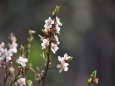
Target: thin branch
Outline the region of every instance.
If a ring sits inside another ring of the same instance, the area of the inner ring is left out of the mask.
[[[17,82],[17,79],[20,74],[20,70],[21,71],[20,69],[17,75],[14,80],[10,85],[11,86],[15,83],[16,80]]]
[[[45,72],[43,77],[42,80],[42,86],[46,85],[45,84],[46,75],[48,71],[49,67],[50,60],[50,56],[51,46],[51,41],[49,41],[48,53],[47,54],[48,60],[45,68]],[[50,39],[52,34],[50,32],[49,35],[49,39]]]

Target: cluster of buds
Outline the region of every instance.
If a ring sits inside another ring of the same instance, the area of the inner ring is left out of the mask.
[[[100,79],[96,78],[97,71],[96,70],[92,72],[91,76],[92,77],[88,79],[88,81],[89,85],[94,82],[97,84],[98,84],[98,80]]]

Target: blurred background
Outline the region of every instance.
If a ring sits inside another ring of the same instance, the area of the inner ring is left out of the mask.
[[[8,37],[11,32],[13,32],[16,37],[17,37],[19,45],[21,44],[25,45],[27,43],[28,29],[32,29],[37,31],[34,42],[32,44],[31,52],[29,56],[29,58],[33,64],[34,68],[42,64],[40,55],[42,52],[40,44],[41,43],[38,34],[44,35],[43,34],[41,30],[43,28],[45,19],[47,19],[52,13],[56,5],[60,5],[61,7],[60,12],[59,10],[58,16],[63,24],[59,37],[61,44],[59,45],[59,49],[55,56],[52,54],[53,59],[56,61],[54,64],[57,64],[57,57],[58,55],[63,56],[66,52],[69,55],[74,57],[73,61],[71,61],[69,66],[69,70],[68,72],[64,72],[60,74],[57,72],[60,70],[56,69],[52,70],[48,72],[48,76],[46,79],[46,86],[87,86],[87,80],[92,72],[92,71],[97,70],[97,77],[99,77],[99,84],[96,86],[114,86],[115,78],[115,68],[114,70],[115,64],[115,0],[0,0],[0,42],[5,41],[3,42],[8,43]],[[0,86],[4,86],[2,85],[3,79],[3,69],[0,69]],[[28,74],[28,79],[34,79],[34,74],[33,73],[29,71]],[[18,58],[19,54],[18,54],[13,57],[14,61]],[[34,81],[35,84],[38,84],[38,82]],[[92,86],[95,86],[95,84],[92,84]],[[18,64],[15,64],[15,68],[16,66]]]

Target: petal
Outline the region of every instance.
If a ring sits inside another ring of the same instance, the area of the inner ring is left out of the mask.
[[[68,71],[68,67],[66,67],[65,66],[64,71]]]
[[[66,68],[69,64],[68,63],[64,63],[64,65]]]
[[[59,55],[58,57],[58,60],[61,61],[62,61],[62,59]]]
[[[59,64],[55,67],[60,68],[61,68],[61,65]]]
[[[60,74],[63,70],[63,69],[62,67],[59,71]]]
[[[29,59],[25,58],[23,59],[26,64],[28,61],[28,60]]]
[[[18,63],[20,63],[20,60],[18,59],[15,61]]]

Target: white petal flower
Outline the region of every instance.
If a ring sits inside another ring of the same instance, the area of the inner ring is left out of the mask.
[[[54,20],[50,19],[52,18],[50,16],[49,18],[45,20],[45,24],[44,27],[47,28],[52,28],[52,24],[54,24]]]
[[[12,52],[8,51],[7,52],[5,58],[6,56],[6,62],[9,62],[11,59],[12,54],[13,56]]]
[[[10,67],[9,70],[11,73],[14,72],[14,68],[12,67]]]
[[[5,48],[6,49],[2,48],[1,51],[1,56],[0,57],[4,59],[6,57],[7,49]]]
[[[47,46],[48,48],[49,44],[49,39],[43,39],[43,43],[41,44],[42,48],[42,49],[46,49]]]
[[[25,78],[20,78],[17,80],[20,85],[21,86],[27,85],[26,84],[25,80],[26,82]]]
[[[17,53],[17,48],[18,44],[16,42],[12,42],[11,46],[10,44],[10,49],[9,50],[14,53]]]
[[[59,73],[61,73],[64,69],[64,71],[68,71],[68,67],[67,67],[69,64],[63,61],[61,61],[57,66],[57,68],[60,68]]]
[[[55,54],[58,49],[59,49],[56,44],[52,43],[51,44],[51,49],[54,54]]]
[[[26,58],[24,58],[20,56],[19,59],[16,60],[17,63],[22,65],[22,67],[25,67],[27,62],[28,62],[28,59]]]
[[[57,25],[62,26],[62,23],[61,23],[59,18],[57,16],[56,19]]]
[[[3,47],[4,49],[5,43],[4,42],[1,42],[0,47],[0,51]]]

